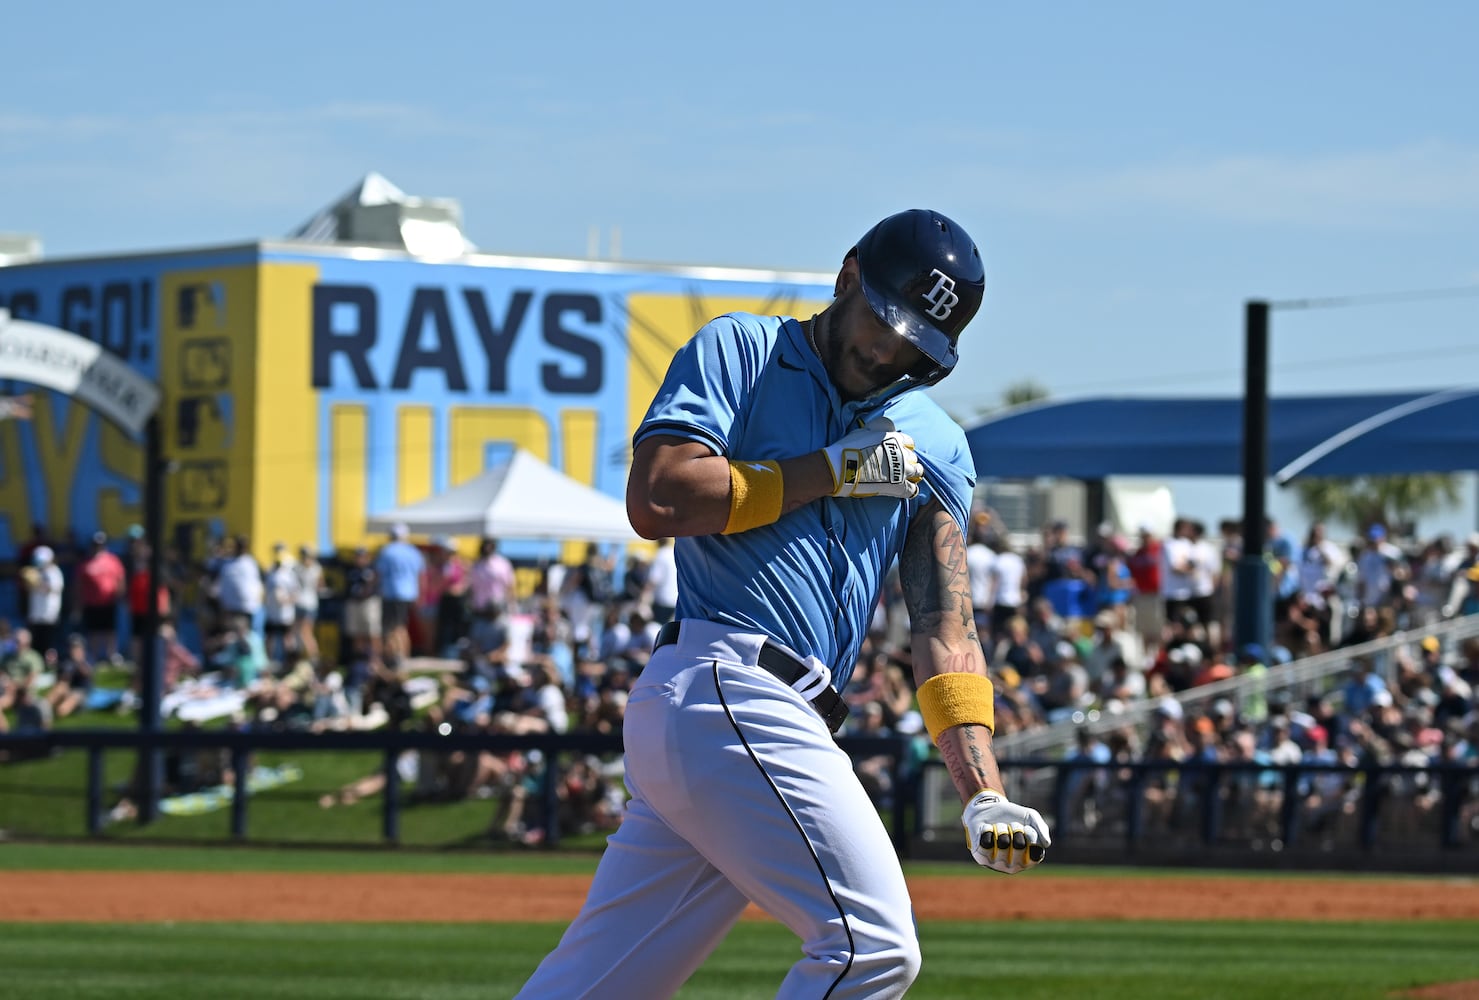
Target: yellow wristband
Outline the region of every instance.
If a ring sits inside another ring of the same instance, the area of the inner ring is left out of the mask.
[[[781,514],[784,490],[783,476],[778,463],[774,461],[731,461],[729,465],[731,489],[729,517],[722,534],[742,532],[777,521]]]
[[[978,724],[994,731],[994,691],[991,681],[983,675],[972,673],[947,673],[931,677],[918,688],[918,702],[926,727],[935,742],[946,729],[963,724]]]

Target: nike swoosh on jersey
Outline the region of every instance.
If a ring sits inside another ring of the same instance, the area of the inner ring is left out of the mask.
[[[780,353],[777,357],[778,362],[782,368],[794,371],[805,371],[805,367],[788,363],[784,355]]]

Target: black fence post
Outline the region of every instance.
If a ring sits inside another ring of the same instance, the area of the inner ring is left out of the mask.
[[[907,808],[905,764],[908,745],[906,737],[899,737],[892,764],[892,785],[893,789],[892,804],[892,837],[897,853],[902,857],[907,857],[910,853],[911,839],[906,828],[907,820]]]
[[[100,834],[103,828],[103,811],[102,806],[104,778],[104,749],[95,745],[88,747],[86,802],[86,828],[89,835],[96,836]]]
[[[1203,843],[1210,845],[1216,842],[1221,832],[1222,822],[1221,778],[1222,768],[1209,766],[1204,763],[1200,769],[1203,773],[1202,788],[1201,835]]]
[[[559,807],[558,785],[560,779],[557,755],[553,749],[546,749],[544,753],[545,761],[545,768],[541,784],[544,813],[545,844],[552,847],[558,844],[561,836],[558,817]]]
[[[1054,801],[1054,821],[1060,835],[1071,835],[1073,827],[1070,816],[1070,776],[1078,772],[1077,768],[1068,763],[1062,763],[1055,770]]]
[[[383,839],[393,844],[399,842],[400,812],[400,777],[398,766],[399,750],[392,746],[384,751],[384,794]]]
[[[231,808],[231,836],[237,840],[244,840],[247,835],[247,804],[250,793],[249,782],[250,755],[246,745],[236,745],[231,748],[231,765],[235,780],[235,784]]]
[[[1143,801],[1145,777],[1143,765],[1132,765],[1127,789],[1126,816],[1126,844],[1128,853],[1133,853],[1142,833],[1143,817]]]
[[[1367,851],[1373,850],[1376,845],[1381,794],[1383,779],[1373,764],[1368,763],[1363,771],[1364,779],[1360,804],[1359,833],[1360,846]]]
[[[1298,767],[1290,765],[1283,768],[1283,800],[1281,804],[1280,820],[1281,838],[1284,848],[1288,849],[1294,844],[1297,834],[1300,792],[1299,787],[1300,772]]]
[[[922,837],[925,831],[925,796],[927,784],[925,779],[927,771],[932,762],[924,761],[914,771],[910,784],[910,798],[912,802],[914,811],[913,815],[912,832],[914,837]]]
[[[138,716],[141,739],[139,750],[138,822],[145,826],[157,820],[162,784],[162,758],[156,739],[163,729],[161,714],[163,662],[157,638],[160,620],[157,596],[163,581],[165,461],[163,455],[163,433],[159,413],[154,413],[146,424],[144,497],[145,503],[145,535],[149,545],[148,566],[150,592],[147,596],[147,609],[144,616],[140,663],[136,665],[140,683]]]
[[[1441,783],[1440,846],[1445,849],[1457,848],[1461,842],[1461,808],[1464,798],[1464,783],[1461,775],[1448,767],[1444,767],[1439,773],[1438,777]]]

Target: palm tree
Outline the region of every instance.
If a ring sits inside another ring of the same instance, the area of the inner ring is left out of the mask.
[[[1004,389],[999,403],[979,405],[975,407],[973,416],[969,419],[963,419],[954,412],[947,410],[953,419],[964,425],[974,423],[991,414],[1002,410],[1009,409],[1050,397],[1050,391],[1044,386],[1031,379],[1025,379],[1009,385]]]
[[[1004,407],[1009,408],[1023,405],[1050,397],[1050,391],[1045,387],[1030,378],[1010,384],[1003,392],[1002,403]]]
[[[1372,524],[1404,524],[1424,514],[1458,502],[1460,491],[1457,476],[1449,474],[1414,474],[1405,475],[1334,478],[1317,477],[1296,480],[1294,485],[1301,507],[1313,519],[1338,521],[1356,526],[1363,531]]]

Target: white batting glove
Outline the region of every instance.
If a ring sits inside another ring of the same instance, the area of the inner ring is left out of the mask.
[[[895,429],[891,419],[880,417],[851,432],[823,450],[832,471],[834,497],[864,497],[883,496],[911,499],[918,495],[918,484],[923,476],[923,467],[915,455],[913,438]]]
[[[1003,794],[983,789],[966,805],[962,818],[969,849],[978,864],[1006,874],[1013,874],[1041,863],[1051,840],[1046,822],[1036,810],[1012,803]]]

